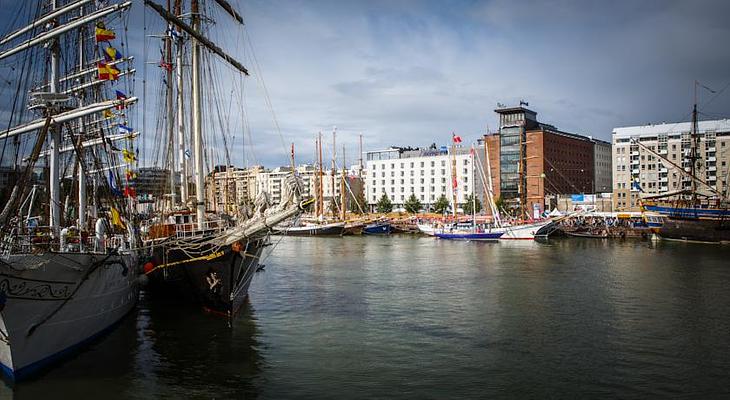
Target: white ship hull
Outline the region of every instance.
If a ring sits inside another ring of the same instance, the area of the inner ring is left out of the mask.
[[[434,236],[436,231],[436,229],[432,226],[428,224],[417,224],[418,230],[422,233],[430,236]]]
[[[0,363],[4,374],[12,380],[21,379],[72,352],[91,340],[108,331],[134,307],[138,298],[137,257],[132,253],[113,255],[82,253],[47,253],[38,255],[25,254],[11,255],[0,262],[0,353]]]
[[[548,220],[540,222],[529,224],[515,225],[492,229],[492,232],[504,232],[500,240],[535,240],[535,234],[543,227],[550,223],[552,221]]]

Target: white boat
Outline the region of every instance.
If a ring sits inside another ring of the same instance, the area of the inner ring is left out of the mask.
[[[70,353],[114,327],[136,304],[139,288],[137,269],[138,264],[135,251],[123,250],[108,252],[48,252],[41,254],[12,254],[0,263],[0,305],[0,362],[4,374],[12,380],[23,379]]]
[[[551,223],[551,220],[546,220],[537,222],[514,225],[505,225],[501,227],[494,228],[493,231],[498,232],[504,232],[504,235],[500,237],[500,240],[534,240],[539,230]]]
[[[131,62],[113,49],[114,32],[103,25],[104,18],[123,20],[118,14],[129,9],[131,2],[74,2],[38,1],[35,20],[0,39],[0,59],[3,65],[19,65],[13,74],[20,94],[30,88],[30,99],[19,98],[19,104],[27,107],[20,124],[0,132],[0,141],[27,143],[33,151],[16,158],[14,181],[0,213],[0,369],[11,380],[22,379],[68,354],[114,327],[136,304],[141,280],[138,276],[138,239],[131,224],[133,212],[130,199],[123,196],[120,175],[132,173],[133,148],[116,149],[111,137],[103,134],[117,129],[126,131],[115,139],[130,144],[135,136],[124,113],[112,111],[128,108],[137,100],[109,87],[107,82],[135,72],[129,66],[123,72],[120,65]],[[20,54],[48,61],[31,65],[10,58]],[[45,182],[40,182],[36,170],[39,159],[46,157]],[[115,60],[99,60],[100,47]],[[73,183],[74,189],[63,191],[62,181]],[[18,120],[18,114],[11,114],[2,124]],[[47,77],[47,81],[30,80],[33,75]],[[89,32],[95,33],[96,41],[89,39]],[[39,221],[47,221],[47,226],[40,226]],[[75,172],[65,176],[63,170]]]
[[[431,236],[435,236],[436,230],[436,228],[430,224],[418,223],[417,226],[419,231],[424,234]]]

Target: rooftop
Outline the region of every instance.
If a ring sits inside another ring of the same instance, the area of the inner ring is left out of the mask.
[[[682,133],[691,131],[691,122],[678,122],[676,123],[666,123],[614,128],[613,133],[614,138],[619,138],[635,136],[646,136],[664,134],[670,135],[673,134],[677,135]],[[701,132],[711,131],[720,132],[730,132],[730,119],[723,119],[719,120],[698,121],[698,130]]]

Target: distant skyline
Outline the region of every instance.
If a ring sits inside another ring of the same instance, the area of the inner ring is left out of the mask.
[[[278,137],[255,77],[249,78],[246,110],[255,152],[246,152],[249,165],[256,163],[271,167],[288,163],[290,142],[295,142],[298,162],[312,162],[315,136],[321,129],[327,145],[333,125],[337,127],[338,154],[345,143],[350,164],[357,159],[358,134],[362,131],[365,151],[392,146],[422,146],[448,144],[453,130],[467,142],[476,141],[487,129],[496,130],[498,116],[493,112],[498,102],[510,106],[525,100],[540,120],[565,131],[609,140],[614,127],[686,120],[691,109],[693,83],[695,79],[719,93],[701,92],[699,104],[703,119],[730,117],[730,49],[730,25],[726,20],[730,12],[729,1],[507,1],[299,1],[229,0],[242,14],[284,140]],[[146,19],[150,36],[159,19],[149,10],[145,12],[141,1],[135,1],[129,22],[130,51],[137,59],[136,95],[142,96],[143,43],[142,21]],[[216,10],[213,39],[252,70],[258,70],[230,18]],[[150,95],[146,109],[148,130],[155,125],[155,98]],[[233,111],[227,127],[233,133],[243,130],[240,112]],[[147,65],[148,93],[157,90],[155,65]],[[151,63],[160,58],[156,45],[149,42],[146,54]],[[231,151],[234,165],[244,165],[243,151]],[[13,10],[19,8],[14,1],[1,0],[2,9]],[[4,32],[14,16],[7,14],[0,17]],[[232,146],[241,146],[239,133]],[[3,79],[7,78],[7,68],[2,68]],[[207,8],[218,7],[210,0]]]

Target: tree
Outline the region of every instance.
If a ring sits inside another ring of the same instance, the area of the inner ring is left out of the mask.
[[[501,195],[496,199],[494,200],[495,206],[498,211],[501,211],[504,205],[504,201]]]
[[[367,212],[367,205],[365,197],[363,190],[359,190],[354,197],[353,201],[350,202],[350,211],[357,214],[362,214],[363,212]]]
[[[481,203],[478,199],[474,199],[474,194],[469,195],[466,200],[462,207],[464,211],[465,214],[470,215],[473,213],[478,213],[480,212],[482,207]],[[475,207],[474,211],[472,208],[473,204]]]
[[[442,194],[433,206],[434,213],[435,212],[441,214],[445,213],[448,209],[450,204],[449,205],[449,200],[447,199],[445,195]]]
[[[422,207],[422,205],[420,201],[415,195],[416,194],[411,194],[404,205],[404,207],[407,212],[415,214],[419,212]]]
[[[391,202],[388,197],[387,194],[383,193],[382,197],[380,199],[377,204],[377,211],[380,213],[387,213],[391,212],[393,207]]]

